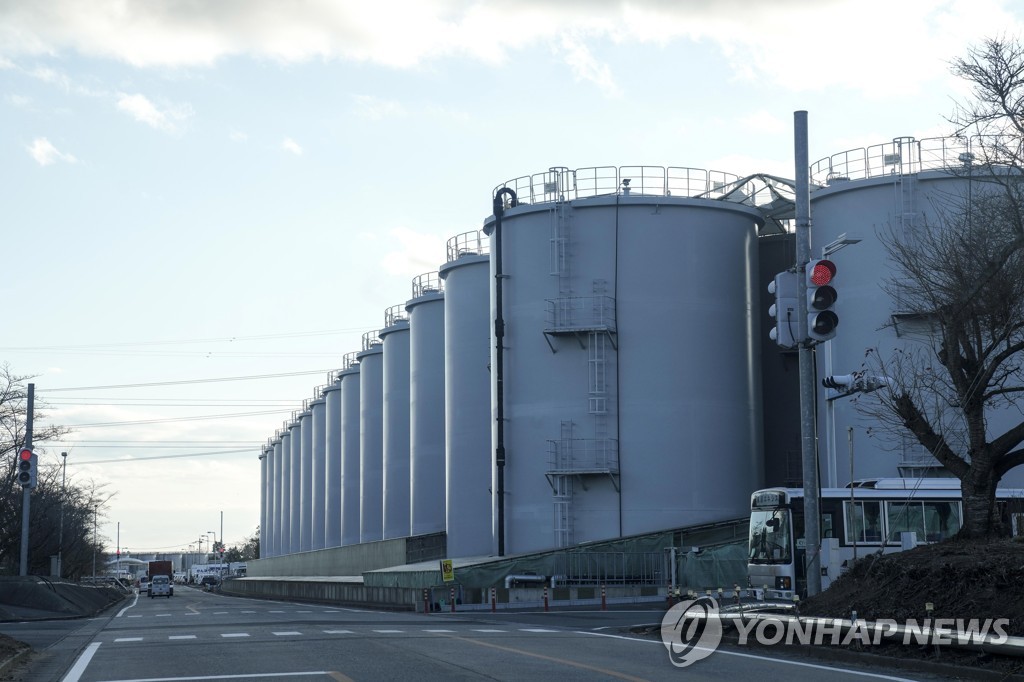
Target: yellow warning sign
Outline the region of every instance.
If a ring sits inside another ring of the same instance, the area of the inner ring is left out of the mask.
[[[454,572],[452,560],[447,559],[440,562],[442,575],[444,582],[454,582]]]

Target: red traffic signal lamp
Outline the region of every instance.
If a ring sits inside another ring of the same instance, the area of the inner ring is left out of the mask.
[[[838,297],[837,291],[833,285],[837,271],[836,265],[830,259],[810,260],[806,265],[807,303],[806,311],[807,315],[808,335],[812,340],[821,341],[832,339],[835,335],[839,320],[838,316],[833,308]]]
[[[34,489],[37,484],[37,457],[31,448],[22,448],[19,453],[18,470],[17,476],[19,484],[24,488]]]

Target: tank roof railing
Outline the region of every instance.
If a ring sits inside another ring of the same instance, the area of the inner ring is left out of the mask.
[[[362,336],[362,343],[361,345],[362,351],[366,351],[382,344],[382,341],[379,335],[379,330],[372,330],[364,333]]]
[[[354,351],[347,353],[342,356],[342,368],[340,371],[346,370],[354,366],[359,364],[357,359],[358,351]]]
[[[985,143],[978,138],[939,137],[917,140],[912,137],[898,137],[890,142],[841,152],[820,160],[810,166],[810,180],[812,185],[826,186],[846,181],[917,173],[930,170],[957,172],[970,167],[976,161],[972,148]]]
[[[388,328],[393,326],[400,322],[406,322],[408,318],[404,303],[394,305],[387,308],[384,315],[384,328]]]
[[[573,169],[554,167],[547,171],[510,180],[495,188],[491,196],[495,196],[501,188],[510,188],[516,192],[517,201],[522,204],[533,204],[575,200],[583,198],[621,194],[628,195],[692,197],[703,196],[716,199],[715,190],[735,182],[740,176],[725,172],[684,167],[673,167],[636,165],[619,167],[608,166]]]
[[[424,273],[413,278],[412,283],[412,298],[417,298],[429,293],[442,293],[444,289],[444,281],[440,278],[438,270],[433,272]]]
[[[462,233],[451,238],[447,242],[447,262],[450,263],[464,256],[473,255],[488,255],[490,251],[490,243],[488,235],[483,230],[475,230],[468,232]]]

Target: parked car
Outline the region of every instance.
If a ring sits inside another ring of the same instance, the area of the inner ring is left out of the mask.
[[[165,596],[169,598],[173,595],[173,585],[169,577],[165,575],[157,575],[153,577],[149,587],[149,595],[151,599],[157,596]]]

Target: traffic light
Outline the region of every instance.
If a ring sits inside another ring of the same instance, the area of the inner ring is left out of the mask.
[[[809,261],[806,267],[807,299],[807,315],[808,335],[812,340],[821,341],[832,339],[836,334],[839,318],[833,308],[837,298],[837,292],[833,285],[837,270],[834,263],[829,260],[822,259]]]
[[[27,488],[34,489],[37,484],[37,457],[33,451],[29,448],[24,448],[19,451],[18,474],[18,481],[23,488]]]
[[[797,318],[798,282],[796,272],[785,271],[777,274],[773,280],[768,286],[768,292],[774,296],[774,301],[769,310],[769,315],[775,320],[775,325],[769,333],[769,338],[782,347],[787,349],[794,348],[798,345],[796,338],[797,332]]]

